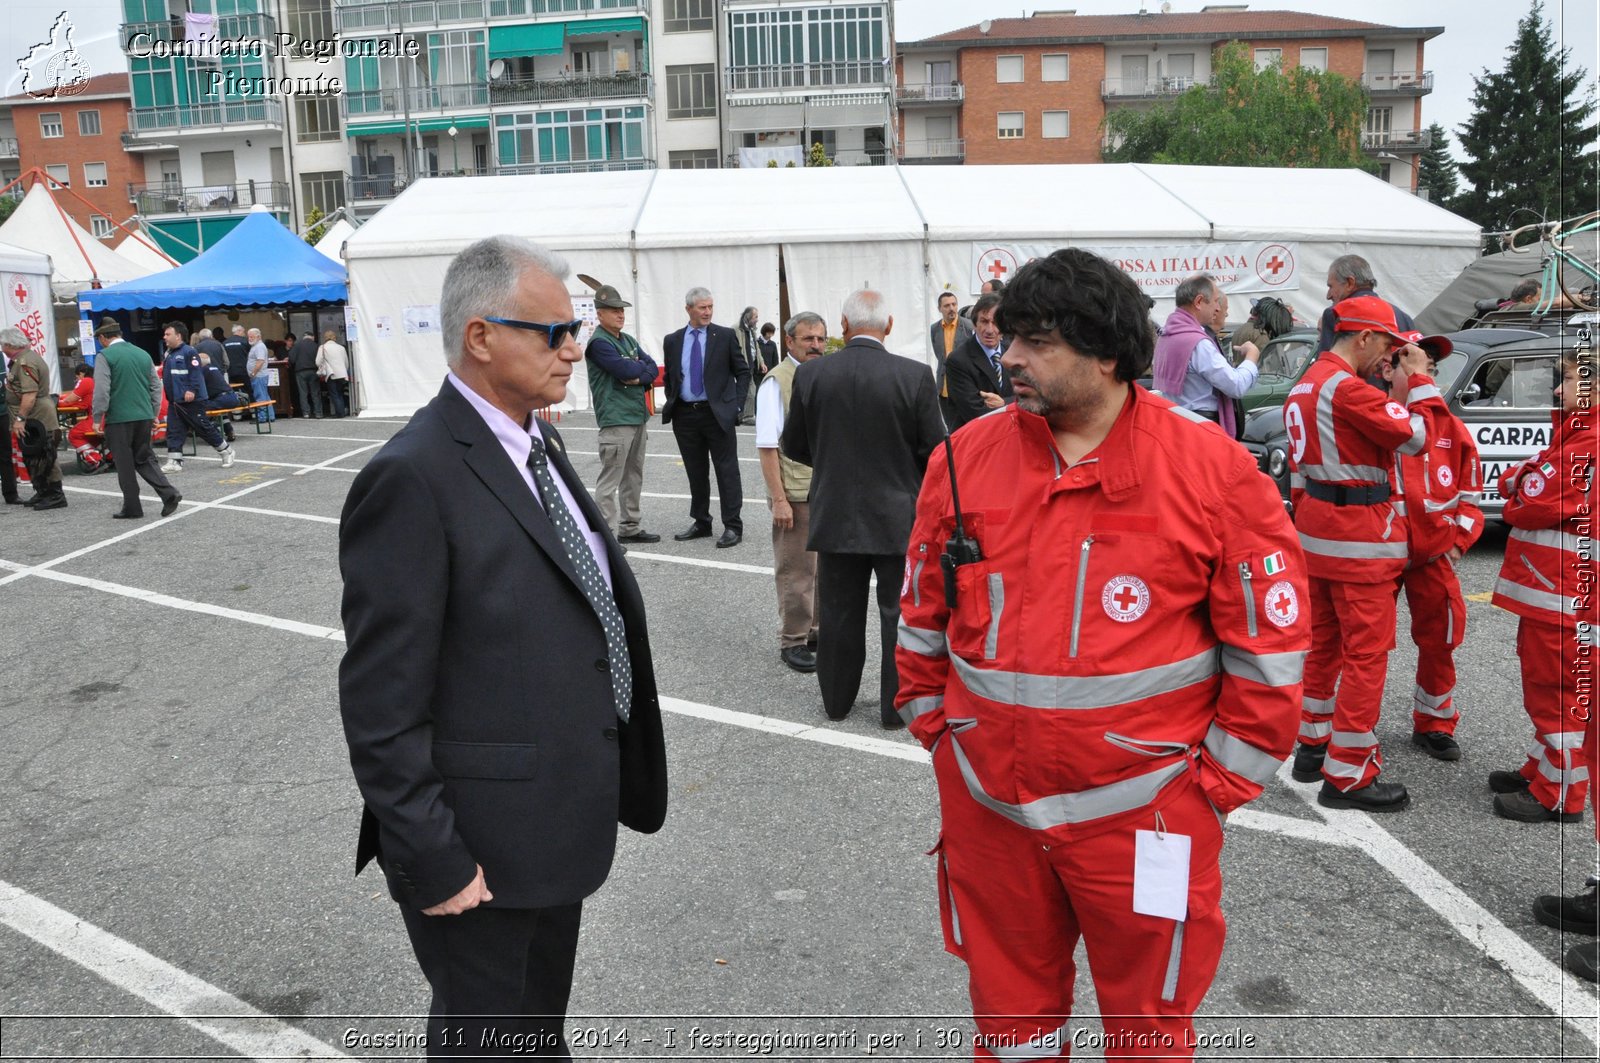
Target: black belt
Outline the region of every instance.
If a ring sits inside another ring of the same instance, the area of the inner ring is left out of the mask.
[[[1312,497],[1340,507],[1355,505],[1377,505],[1388,501],[1391,495],[1390,487],[1387,483],[1357,487],[1342,486],[1315,480],[1307,479],[1303,489]]]
[[[688,408],[693,409],[705,408],[710,406],[709,400],[694,401],[680,400],[680,403]]]

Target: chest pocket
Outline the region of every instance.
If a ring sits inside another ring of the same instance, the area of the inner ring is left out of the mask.
[[[998,538],[1005,530],[1011,511],[984,510],[963,513],[966,532],[978,541],[986,556],[984,561],[962,566],[955,572],[957,600],[948,622],[947,633],[951,652],[968,660],[995,660],[1002,649],[1001,626],[1007,615],[1007,595],[1010,590],[1014,608],[1020,597],[1020,587],[1008,587],[1005,575],[988,556],[1001,546]],[[942,523],[940,541],[933,545],[942,553],[945,539],[954,533],[954,517],[949,515]],[[942,559],[934,555],[927,563],[936,564]]]
[[[1096,519],[1091,532],[1077,543],[1069,625],[1061,649],[1066,661],[1094,660],[1123,653],[1132,643],[1148,638],[1164,627],[1165,621],[1199,593],[1191,569],[1169,539],[1156,531],[1156,519],[1125,515],[1104,515]]]

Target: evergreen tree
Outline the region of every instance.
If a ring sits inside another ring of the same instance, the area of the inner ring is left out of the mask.
[[[313,246],[321,240],[331,226],[329,222],[325,221],[325,214],[318,206],[312,206],[308,212],[305,220],[306,228],[303,238],[307,243]]]
[[[1449,133],[1437,121],[1429,126],[1430,146],[1419,159],[1418,188],[1427,192],[1429,201],[1445,208],[1450,208],[1458,192],[1457,165],[1449,154]]]
[[[1553,220],[1578,216],[1595,210],[1597,191],[1595,101],[1592,86],[1585,97],[1579,93],[1588,83],[1586,70],[1571,65],[1569,49],[1557,48],[1539,0],[1534,0],[1527,16],[1521,20],[1503,71],[1474,78],[1473,115],[1459,133],[1463,150],[1469,160],[1458,167],[1467,187],[1453,208],[1490,231],[1501,230],[1542,218]]]

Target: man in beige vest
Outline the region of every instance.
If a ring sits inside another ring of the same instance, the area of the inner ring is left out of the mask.
[[[812,468],[780,455],[779,445],[792,394],[794,375],[800,364],[824,354],[827,335],[826,324],[819,314],[801,311],[784,326],[787,355],[762,381],[756,399],[756,442],[773,518],[772,530],[780,627],[780,657],[790,668],[803,673],[815,672],[817,631],[815,607],[816,554],[806,549],[809,527],[809,491]]]

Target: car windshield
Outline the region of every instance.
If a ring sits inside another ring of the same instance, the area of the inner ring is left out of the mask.
[[[1262,354],[1260,362],[1260,377],[1294,378],[1298,376],[1313,350],[1314,341],[1301,339],[1287,340],[1280,339],[1268,344]]]
[[[1454,352],[1436,364],[1434,375],[1435,382],[1441,392],[1447,394],[1467,363],[1467,356],[1458,352]]]

